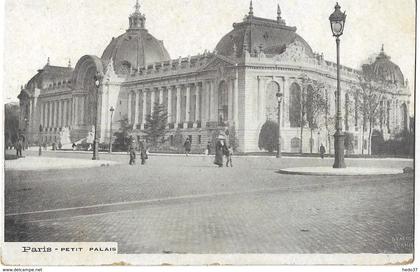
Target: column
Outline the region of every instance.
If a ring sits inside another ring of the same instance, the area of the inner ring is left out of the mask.
[[[136,126],[139,122],[138,123],[139,115],[139,102],[140,94],[138,89],[135,93],[135,113],[134,126],[135,124],[134,128],[136,128]]]
[[[145,89],[142,90],[143,95],[143,99],[142,116],[142,121],[143,127],[146,121],[146,117],[147,111],[146,113],[147,107],[147,93]]]
[[[43,115],[43,126],[44,128],[48,127],[48,102],[44,102],[43,105],[43,110],[44,108]]]
[[[52,113],[53,107],[53,103],[51,100],[49,103],[49,118],[48,127],[51,127],[49,128],[53,127],[53,111]]]
[[[151,103],[150,114],[153,114],[154,105],[155,101],[155,88],[152,88],[151,91]]]
[[[232,79],[228,79],[227,81],[228,95],[228,119],[229,121],[233,121],[233,86]]]
[[[290,102],[289,98],[290,96],[289,92],[290,88],[290,83],[288,79],[287,78],[283,78],[283,96],[284,96],[282,100],[282,126],[285,127],[290,127],[289,112],[289,108]]]
[[[128,114],[127,112],[128,118],[128,123],[131,124],[131,102],[132,96],[131,98],[132,94],[131,91],[129,91],[128,96]]]
[[[257,76],[257,102],[256,100],[257,106],[257,119],[260,120],[261,120],[263,115],[263,112],[262,107],[263,109],[261,98],[261,80],[260,76]]]
[[[236,129],[238,129],[239,123],[238,125],[239,119],[238,121],[239,115],[238,116],[239,104],[239,98],[238,81],[238,71],[236,71],[236,77],[234,81],[234,120]]]
[[[200,87],[199,83],[196,83],[195,96],[196,94],[195,107],[195,121],[201,120],[200,111]]]
[[[60,100],[58,100],[58,122],[57,127],[62,127],[62,101]]]
[[[67,127],[68,123],[67,125],[68,120],[67,117],[68,117],[67,113],[68,115],[67,110],[67,100],[64,100],[63,103],[63,126],[66,127]]]
[[[186,89],[186,103],[185,107],[186,109],[185,122],[191,121],[190,120],[190,86],[191,85],[187,84]]]
[[[163,87],[162,87],[160,88],[159,89],[159,104],[163,104]]]
[[[79,124],[78,115],[78,98],[76,95],[74,98],[74,112],[73,110],[74,118],[74,124],[77,126]]]
[[[167,107],[168,119],[168,123],[172,123],[173,118],[172,117],[172,90],[171,86],[168,86],[167,88],[168,96]]]
[[[33,99],[31,98],[29,98],[29,113],[28,128],[27,128],[30,133],[32,130],[31,125],[33,121]]]
[[[176,123],[180,123],[181,113],[180,106],[181,108],[181,86],[177,85],[179,86],[176,86],[176,92],[177,90],[176,97],[177,98],[176,105]]]
[[[209,87],[210,105],[210,114],[209,119],[212,121],[217,120],[217,116],[215,119],[215,105],[214,92],[214,88],[213,81],[210,81],[209,83]]]
[[[206,115],[206,119],[209,121],[211,121],[211,89],[210,82],[207,81],[205,84],[206,84],[206,110],[207,108]]]

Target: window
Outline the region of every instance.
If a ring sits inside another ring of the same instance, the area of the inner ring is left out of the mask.
[[[300,126],[301,114],[301,91],[299,85],[295,83],[293,83],[290,88],[289,109],[289,115],[290,127],[298,127]]]

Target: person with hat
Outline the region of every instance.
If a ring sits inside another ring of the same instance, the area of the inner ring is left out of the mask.
[[[189,137],[188,136],[184,144],[185,152],[186,156],[188,156],[191,150],[191,142]]]
[[[218,165],[219,167],[223,167],[223,157],[226,152],[225,150],[227,149],[224,141],[225,137],[223,135],[219,135],[217,139],[215,150],[215,157],[214,164]]]

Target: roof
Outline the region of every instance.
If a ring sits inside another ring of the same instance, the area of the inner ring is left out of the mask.
[[[405,83],[404,76],[399,66],[392,62],[390,57],[386,55],[382,46],[381,53],[377,56],[375,61],[371,64],[363,65],[363,70],[365,74],[373,80],[390,82],[391,83],[396,83],[402,85]]]
[[[295,41],[299,41],[304,45],[306,53],[310,56],[313,56],[313,51],[306,41],[296,33],[296,27],[287,26],[280,16],[277,20],[273,20],[257,17],[256,17],[251,14],[246,16],[242,23],[233,23],[234,29],[224,36],[219,42],[216,47],[216,52],[221,55],[230,56],[235,55],[236,57],[240,57],[245,49],[252,54],[261,50],[266,54],[279,54],[283,53],[287,46]]]

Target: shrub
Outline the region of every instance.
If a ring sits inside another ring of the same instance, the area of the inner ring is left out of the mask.
[[[272,152],[278,148],[278,139],[279,133],[278,135],[279,128],[278,124],[272,121],[268,120],[263,125],[260,132],[259,137],[258,145],[259,149],[263,149],[267,151]]]

